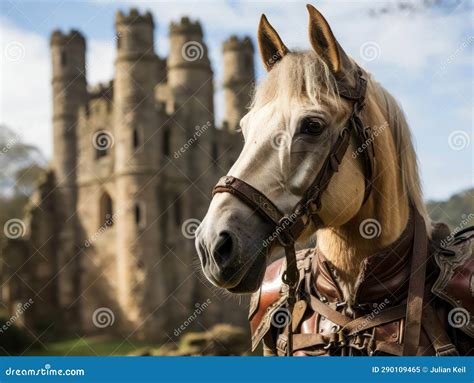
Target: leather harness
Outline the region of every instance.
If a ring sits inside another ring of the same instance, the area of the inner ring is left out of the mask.
[[[365,182],[364,204],[370,195],[375,163],[374,149],[370,129],[364,126],[360,116],[363,109],[367,86],[367,82],[360,68],[357,68],[355,75],[356,87],[349,87],[343,82],[336,82],[338,92],[341,97],[353,102],[352,112],[324,161],[322,166],[311,184],[290,214],[285,214],[268,198],[261,192],[241,179],[231,176],[222,177],[213,190],[213,195],[226,192],[232,194],[256,212],[274,227],[274,238],[278,239],[277,245],[284,247],[286,262],[286,269],[282,275],[282,280],[287,286],[286,302],[290,315],[296,315],[295,305],[298,295],[297,291],[300,280],[300,273],[297,266],[295,243],[312,219],[317,228],[322,222],[317,213],[321,207],[321,197],[338,169],[349,146],[351,135],[355,137],[358,144],[367,146],[362,154]],[[415,229],[411,261],[411,269],[407,303],[388,309],[377,318],[377,322],[369,321],[371,328],[379,322],[386,323],[406,316],[406,339],[403,345],[403,355],[415,355],[418,347],[421,329],[427,253],[427,236],[423,220],[415,210]],[[309,303],[313,310],[319,312],[341,326],[346,334],[360,330],[364,317],[351,320],[325,304],[312,295]],[[293,356],[293,342],[299,347],[302,340],[300,334],[293,336],[293,325],[288,325],[285,343],[285,355]],[[343,338],[331,340],[334,342],[343,342]],[[316,338],[320,334],[313,334]]]

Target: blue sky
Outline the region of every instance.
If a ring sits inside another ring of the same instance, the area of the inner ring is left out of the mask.
[[[421,1],[408,1],[413,10],[401,10],[395,1],[313,1],[327,18],[337,38],[346,51],[375,76],[402,104],[413,132],[419,158],[425,194],[428,198],[441,199],[473,185],[473,49],[474,41],[472,1],[446,0],[435,6],[427,8],[420,7]],[[92,84],[112,78],[115,49],[113,25],[116,9],[125,10],[136,6],[140,11],[151,10],[157,27],[155,33],[155,48],[160,56],[166,56],[168,48],[168,24],[185,15],[201,20],[215,75],[217,122],[224,114],[221,87],[221,43],[232,34],[249,35],[255,40],[255,33],[261,13],[265,13],[290,48],[309,48],[305,2],[295,1],[105,1],[19,1],[3,0],[0,6],[0,41],[2,56],[0,106],[0,121],[18,132],[24,141],[36,144],[49,158],[52,150],[50,69],[48,39],[52,30],[59,28],[66,30],[73,28],[81,30],[88,40],[88,82]],[[256,60],[258,78],[264,75],[260,62]]]

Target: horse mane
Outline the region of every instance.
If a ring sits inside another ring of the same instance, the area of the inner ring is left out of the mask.
[[[404,192],[408,195],[408,199],[424,219],[428,235],[431,235],[432,230],[430,217],[423,199],[422,186],[419,173],[418,160],[414,147],[412,134],[401,106],[393,96],[380,84],[374,80],[372,76],[368,76],[378,100],[384,101],[383,109],[385,109],[388,117],[388,123],[397,153],[401,180]]]
[[[341,100],[337,93],[337,87],[335,79],[329,68],[315,51],[289,52],[279,63],[275,64],[273,68],[263,80],[260,85],[255,88],[254,95],[250,108],[260,108],[269,103],[276,100],[283,113],[289,115],[291,111],[291,101],[296,99],[300,101],[309,99],[310,103],[317,103],[323,98],[331,99],[338,109],[341,105]],[[425,220],[428,234],[431,235],[431,221],[424,203],[416,153],[413,144],[413,140],[411,132],[402,109],[394,97],[368,74],[368,91],[372,93],[380,109],[385,111],[388,121],[387,121],[396,150],[403,190],[411,203],[415,207]]]

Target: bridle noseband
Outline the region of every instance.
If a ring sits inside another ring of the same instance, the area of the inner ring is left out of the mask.
[[[300,200],[290,214],[285,214],[268,198],[261,192],[242,180],[232,176],[223,176],[213,189],[213,194],[226,192],[232,194],[256,212],[274,227],[274,238],[278,239],[278,244],[285,249],[286,269],[282,277],[283,282],[288,286],[288,309],[291,314],[293,310],[293,306],[296,301],[296,291],[299,278],[299,274],[296,263],[295,242],[303,232],[311,220],[318,227],[323,223],[317,214],[321,207],[321,196],[328,186],[332,177],[336,173],[349,146],[352,133],[361,147],[364,143],[367,147],[362,152],[362,157],[365,181],[364,204],[370,195],[372,179],[374,172],[375,159],[372,136],[369,127],[364,127],[360,114],[363,107],[366,93],[367,83],[361,69],[357,67],[356,76],[356,87],[350,87],[344,82],[337,82],[337,89],[340,96],[354,102],[352,112],[345,126],[337,138],[317,175]],[[288,336],[288,355],[292,355],[292,333],[290,324]]]

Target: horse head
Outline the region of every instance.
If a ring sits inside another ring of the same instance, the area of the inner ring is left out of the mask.
[[[258,29],[258,40],[262,62],[268,74],[256,90],[250,110],[240,123],[245,142],[242,152],[228,174],[243,181],[263,194],[283,213],[290,214],[311,185],[354,112],[354,101],[340,96],[341,88],[351,89],[357,87],[357,75],[361,70],[354,60],[347,55],[334,36],[326,19],[313,7],[309,5],[309,38],[313,50],[305,52],[291,52],[285,45],[278,34],[263,14]],[[355,278],[359,259],[374,249],[394,241],[407,223],[410,196],[416,203],[420,200],[415,156],[405,124],[396,123],[390,113],[391,106],[395,104],[392,98],[364,72],[367,83],[364,108],[361,114],[364,124],[379,129],[381,134],[367,138],[373,141],[377,162],[377,173],[373,177],[371,196],[366,199],[367,184],[362,154],[365,149],[361,143],[352,136],[341,162],[321,196],[317,208],[318,220],[308,220],[297,242],[304,244],[317,231],[318,244],[325,245],[329,254],[333,249],[345,250],[349,259],[333,260],[335,264]],[[268,259],[278,250],[274,240],[276,227],[256,213],[252,207],[230,193],[216,193],[213,198],[206,215],[196,233],[196,246],[205,275],[215,285],[236,293],[254,292],[261,283]],[[385,229],[375,242],[360,236],[358,228],[366,218],[375,218]],[[391,198],[396,200],[397,217],[390,213],[390,207],[382,200]],[[412,190],[404,194],[404,178],[411,180]],[[357,243],[357,251],[344,248],[351,239]],[[404,145],[405,159],[399,159]],[[396,117],[405,122],[400,112]],[[401,111],[394,106],[395,113]]]

